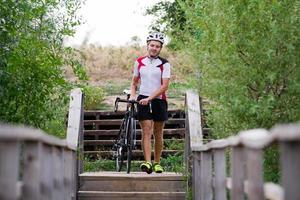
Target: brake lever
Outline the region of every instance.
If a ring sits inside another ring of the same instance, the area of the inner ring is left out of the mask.
[[[115,108],[114,112],[117,112],[118,108],[118,103],[120,99],[118,96],[115,101]]]

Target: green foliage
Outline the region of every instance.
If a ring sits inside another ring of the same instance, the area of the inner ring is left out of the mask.
[[[185,170],[183,162],[183,155],[170,155],[166,158],[162,158],[161,160],[161,164],[164,168],[165,171],[180,173],[183,173],[184,169]]]
[[[67,109],[68,98],[70,87],[65,81],[62,68],[70,59],[67,55],[68,51],[63,46],[63,38],[73,34],[74,27],[80,23],[75,14],[81,3],[79,0],[62,1],[56,0],[44,1],[40,0],[36,1],[19,0],[21,1],[9,0],[5,0],[0,3],[0,82],[0,120],[4,122],[16,123],[20,123],[43,129],[50,133],[60,136],[62,136],[64,131],[64,120]]]
[[[93,86],[86,84],[83,85],[79,87],[81,87],[83,91],[85,96],[84,97],[84,108],[87,109],[99,109],[99,104],[100,106],[103,101],[105,96],[105,93],[103,89],[99,87]]]
[[[260,127],[269,128],[278,123],[296,122],[300,120],[300,101],[300,66],[300,16],[300,0],[278,1],[238,0],[233,2],[226,0],[214,1],[204,0],[176,1],[185,14],[185,23],[194,30],[184,29],[184,40],[176,35],[176,31],[183,31],[172,25],[171,37],[183,42],[185,50],[193,54],[197,64],[195,80],[199,83],[195,86],[199,89],[200,95],[209,99],[211,103],[207,122],[213,130],[213,138],[222,138],[237,133],[241,130]],[[268,166],[274,165],[275,154],[268,152],[266,157],[265,164],[269,174],[267,179],[276,180],[278,168],[273,173]],[[167,20],[167,24],[173,22],[160,14],[160,18]],[[169,9],[164,9],[167,13]]]

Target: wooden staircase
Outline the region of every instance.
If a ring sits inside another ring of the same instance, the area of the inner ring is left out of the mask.
[[[86,172],[79,175],[79,186],[78,196],[80,200],[92,200],[103,199],[112,200],[135,199],[142,200],[146,199],[173,200],[185,199],[185,187],[186,183],[182,174],[171,172],[165,172],[161,174],[148,174],[141,172],[132,172],[128,174],[124,172],[115,172],[115,168],[111,171],[91,172]],[[84,112],[84,156],[92,160],[103,159],[109,160],[113,159],[112,145],[118,133],[121,122],[125,112],[88,111]],[[185,113],[181,110],[172,110],[168,112],[169,118],[165,126],[164,133],[164,139],[165,145],[171,142],[175,142],[184,144],[185,130]],[[141,130],[137,122],[137,147],[133,152],[133,162],[141,162],[144,160],[141,145]],[[183,154],[183,149],[168,149],[163,150],[162,157],[166,158],[170,155],[178,155]]]
[[[185,199],[185,191],[184,187],[185,183],[181,175],[173,173],[168,172],[161,174],[157,174],[153,173],[149,175],[145,173],[139,172],[134,172],[127,174],[124,172],[96,172],[94,173],[85,173],[80,175],[80,180],[81,186],[79,190],[78,195],[80,200],[96,200],[100,199],[107,200],[144,200],[148,199],[155,200],[181,200]]]
[[[118,133],[121,122],[124,116],[124,112],[119,112],[89,111],[85,111],[84,124],[84,155],[92,159],[113,159],[113,153],[112,149],[113,143]],[[185,116],[183,110],[172,110],[168,112],[169,119],[166,123],[164,131],[164,139],[165,145],[175,140],[179,143],[184,143],[185,125]],[[143,160],[143,154],[141,146],[141,130],[139,125],[137,122],[137,148],[133,152],[133,160]],[[168,149],[163,149],[162,157],[166,158],[168,155],[181,154],[183,153],[183,148],[182,150],[176,149]],[[153,151],[152,154],[153,157]]]

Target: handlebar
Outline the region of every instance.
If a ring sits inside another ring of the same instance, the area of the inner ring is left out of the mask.
[[[118,108],[118,103],[120,102],[124,103],[128,103],[132,105],[134,104],[138,104],[138,101],[134,100],[130,100],[120,99],[118,96],[115,101],[115,112],[117,112]]]

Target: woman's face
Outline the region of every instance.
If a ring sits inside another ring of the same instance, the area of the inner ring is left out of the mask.
[[[157,57],[159,54],[162,48],[162,44],[158,41],[149,41],[148,45],[147,46],[148,55],[151,57]]]

